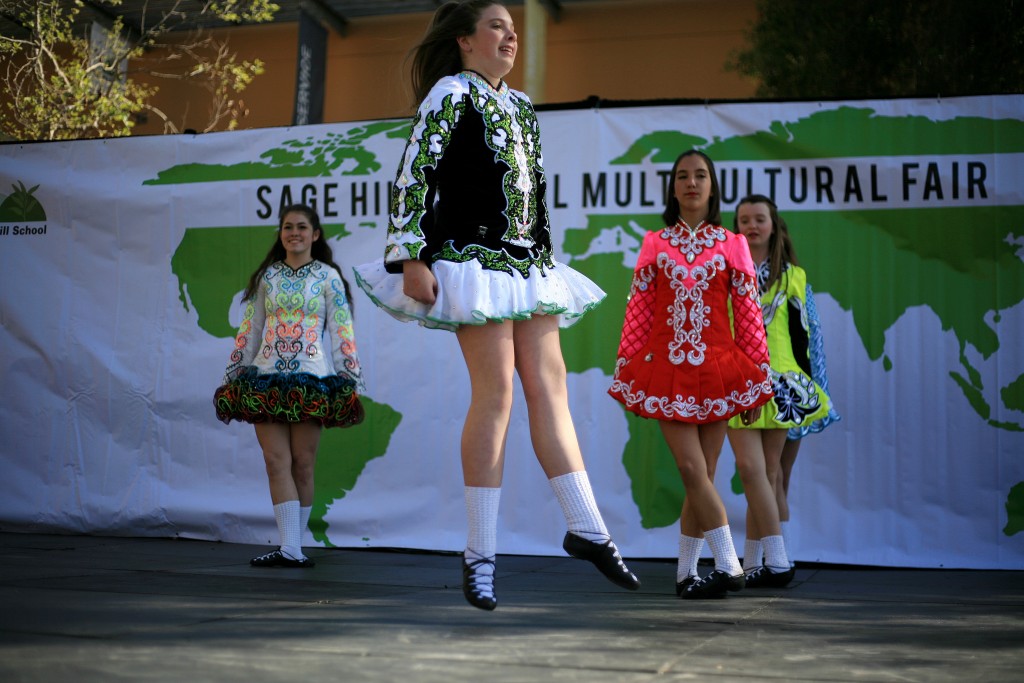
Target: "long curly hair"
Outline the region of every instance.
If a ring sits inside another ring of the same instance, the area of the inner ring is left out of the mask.
[[[282,207],[278,217],[278,227],[275,235],[275,239],[267,254],[259,266],[251,275],[243,294],[243,300],[253,300],[261,280],[266,271],[271,264],[285,260],[287,253],[280,238],[280,234],[285,216],[290,213],[295,212],[300,213],[306,217],[315,232],[319,232],[319,236],[312,244],[311,254],[313,258],[334,268],[341,277],[349,307],[354,308],[350,287],[340,267],[334,260],[332,249],[323,235],[323,231],[318,213],[308,205],[302,204],[293,204]]]

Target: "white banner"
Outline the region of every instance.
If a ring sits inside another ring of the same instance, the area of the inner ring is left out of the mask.
[[[666,177],[677,154],[693,146],[705,150],[718,165],[727,225],[735,202],[750,191],[773,195],[781,207],[814,290],[825,336],[832,395],[843,421],[805,439],[791,482],[791,555],[799,561],[923,567],[1024,568],[1024,164],[1024,96],[960,99],[642,107],[540,113],[557,256],[595,279],[610,295],[600,307],[562,335],[573,413],[599,506],[626,557],[676,557],[682,485],[654,423],[629,417],[607,393],[635,255],[645,230],[659,228]],[[185,537],[273,545],[277,540],[262,457],[251,425],[218,423],[211,402],[232,348],[243,284],[270,245],[280,205],[303,200],[319,209],[338,261],[346,269],[382,255],[390,186],[409,122],[389,120],[202,135],[0,146],[0,421],[0,527],[4,530]],[[368,387],[366,423],[354,429],[326,431],[321,442],[310,545],[462,550],[466,536],[458,446],[469,386],[454,335],[396,322],[355,291],[355,330]],[[499,553],[559,554],[564,521],[531,447],[522,395],[514,405],[499,526]],[[745,504],[727,443],[716,475],[741,549]]]

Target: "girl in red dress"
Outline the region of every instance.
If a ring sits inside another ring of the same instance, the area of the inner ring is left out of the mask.
[[[676,592],[683,599],[720,597],[744,587],[744,575],[735,551],[725,508],[712,482],[729,419],[737,414],[745,421],[755,421],[772,394],[767,346],[754,268],[745,239],[721,226],[719,189],[713,162],[704,153],[690,149],[674,163],[664,216],[665,229],[646,234],[635,269],[610,394],[638,416],[657,420],[680,472],[686,492],[680,520],[681,537]],[[710,543],[716,568],[704,579],[697,575],[697,564],[704,538]]]

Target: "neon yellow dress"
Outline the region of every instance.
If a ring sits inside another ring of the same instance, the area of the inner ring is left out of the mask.
[[[766,292],[763,285],[769,274],[769,265],[766,260],[758,266],[757,273],[761,299],[761,305],[770,358],[770,376],[774,394],[773,399],[763,406],[760,419],[751,425],[743,425],[738,416],[730,419],[729,428],[772,429],[787,429],[808,425],[830,415],[831,401],[827,392],[813,380],[809,343],[809,323],[807,307],[807,281],[805,271],[798,266],[787,264],[777,282]]]

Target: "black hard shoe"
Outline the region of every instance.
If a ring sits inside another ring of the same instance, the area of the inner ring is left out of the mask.
[[[311,558],[294,559],[286,555],[279,549],[250,560],[250,565],[256,567],[272,567],[276,566],[294,568],[310,568],[316,565]]]
[[[749,588],[781,588],[786,586],[791,582],[795,575],[795,568],[791,567],[787,570],[780,572],[773,572],[769,567],[762,565],[746,575],[746,586]]]
[[[721,570],[714,570],[704,578],[698,580],[686,588],[679,597],[683,599],[702,599],[725,598],[728,591],[738,591],[744,589],[745,579],[743,574],[732,576]]]
[[[494,610],[497,604],[497,599],[493,592],[494,582],[495,561],[486,557],[468,562],[463,557],[463,590],[465,598],[471,605],[484,610]],[[475,570],[482,565],[489,565],[493,572],[489,575],[479,573]],[[481,588],[491,588],[491,595],[486,595],[481,592]]]
[[[631,590],[638,590],[640,582],[624,563],[615,545],[610,539],[602,543],[589,540],[571,532],[567,532],[563,541],[563,549],[572,557],[592,562],[603,575],[618,586]]]
[[[688,587],[692,585],[698,581],[698,576],[690,575],[683,579],[683,580],[676,583],[676,593],[677,597],[681,597],[683,593]]]

